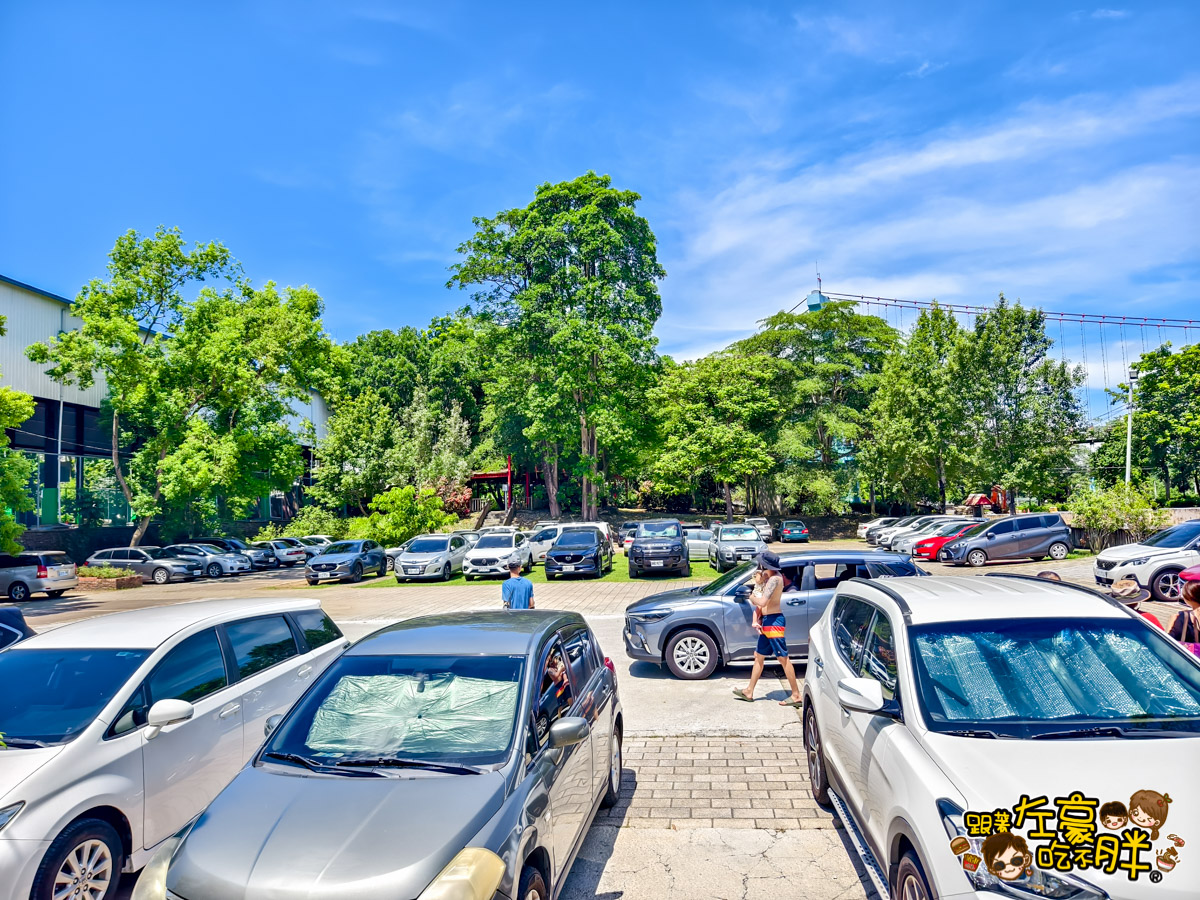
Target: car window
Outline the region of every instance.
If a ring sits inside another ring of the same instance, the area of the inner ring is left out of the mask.
[[[888,561],[886,562],[868,562],[866,566],[869,576],[875,578],[886,576],[901,577],[908,577],[923,574],[912,561]]]
[[[857,670],[859,657],[865,642],[874,611],[873,607],[859,600],[851,598],[842,598],[838,603],[833,622],[834,641],[840,654],[852,670]]]
[[[890,621],[882,612],[877,612],[870,629],[860,669],[861,677],[872,678],[880,682],[885,700],[894,700],[896,695],[897,679],[896,653]]]
[[[177,699],[194,702],[227,686],[228,680],[223,657],[215,630],[210,629],[187,638],[167,654],[147,680],[149,697],[146,701],[149,705],[164,699]]]
[[[556,641],[544,664],[539,681],[538,695],[535,716],[535,731],[533,737],[536,742],[536,751],[542,749],[546,744],[550,727],[554,722],[568,714],[573,701],[573,691],[568,668],[565,662],[561,646]]]
[[[584,630],[576,633],[568,638],[563,645],[571,671],[572,681],[582,689],[589,681],[596,668],[590,648],[592,642],[588,632]]]
[[[553,528],[546,528],[536,533],[531,539],[535,542],[543,542],[553,540],[557,534],[557,529]]]
[[[1060,516],[1056,515],[1046,515],[1041,517],[1041,521],[1042,527],[1051,528],[1058,527],[1063,524]]]
[[[1013,520],[1006,520],[997,523],[991,527],[990,532],[991,533],[998,536],[1014,532],[1015,524]]]
[[[269,616],[225,625],[226,634],[232,646],[238,671],[238,677],[243,679],[298,654],[293,634],[282,616]]]
[[[1029,517],[1016,520],[1016,527],[1018,531],[1024,531],[1042,528],[1042,518],[1038,516],[1036,517]]]
[[[16,558],[8,555],[0,555],[0,569],[16,567],[17,563]]]
[[[92,559],[99,560],[108,560],[113,558],[114,551],[104,550],[106,551],[99,551],[93,555]]]
[[[24,555],[17,557],[16,563],[17,567],[31,567],[36,568],[41,564],[39,558],[33,555]]]
[[[64,553],[58,552],[52,553],[44,553],[41,557],[43,566],[65,566],[73,564],[71,558]]]
[[[302,611],[293,614],[297,625],[303,634],[310,649],[316,649],[343,637],[342,633],[336,624],[320,609]]]

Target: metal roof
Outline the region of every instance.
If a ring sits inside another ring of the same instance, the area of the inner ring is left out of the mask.
[[[22,289],[59,302],[69,306],[73,302],[69,299],[13,278],[0,274],[0,282],[6,283]]]

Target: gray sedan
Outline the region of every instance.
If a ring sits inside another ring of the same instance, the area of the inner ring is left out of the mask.
[[[749,524],[723,524],[714,535],[709,544],[708,557],[710,564],[719,572],[723,572],[767,549],[767,545],[756,528]]]
[[[314,585],[324,581],[350,581],[356,583],[362,580],[364,573],[369,570],[381,576],[388,571],[387,556],[383,548],[376,541],[366,540],[339,541],[326,547],[322,553],[310,559],[306,564],[305,575],[309,584]]]
[[[190,828],[158,849],[140,878],[133,900],[222,900],[376,900],[380,898],[465,897],[546,900],[559,895],[597,807],[614,805],[620,792],[623,720],[613,670],[579,614],[533,610],[450,614],[404,621],[361,640],[331,665],[284,718],[268,720],[269,740]]]
[[[466,539],[457,535],[432,534],[420,536],[411,541],[407,549],[395,558],[394,567],[397,582],[421,579],[449,580],[455,572],[461,572],[464,557],[470,546]]]
[[[97,551],[86,562],[86,566],[108,566],[129,569],[142,576],[143,581],[151,581],[157,584],[164,584],[178,580],[191,580],[203,575],[203,564],[197,557],[179,555],[157,547],[142,546],[135,548],[122,548]]]
[[[229,553],[209,544],[170,544],[162,549],[173,555],[195,559],[201,564],[205,575],[215,578],[224,575],[231,575],[252,571],[252,564],[249,558],[239,553]]]

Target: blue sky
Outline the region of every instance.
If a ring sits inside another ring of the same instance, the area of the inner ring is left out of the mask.
[[[596,170],[641,193],[667,272],[659,333],[663,351],[690,358],[752,331],[756,319],[799,301],[815,284],[815,261],[829,290],[956,302],[990,303],[999,291],[1047,309],[1200,318],[1200,62],[1200,4],[1140,2],[1113,8],[1050,3],[863,3],[395,4],[348,0],[337,4],[4,3],[0,8],[0,272],[68,296],[103,269],[106,252],[124,229],[177,224],[189,240],[223,240],[256,280],[313,285],[327,301],[327,327],[340,340],[374,328],[422,325],[468,299],[443,287],[456,245],[471,233],[471,218],[529,202],[535,184]]]

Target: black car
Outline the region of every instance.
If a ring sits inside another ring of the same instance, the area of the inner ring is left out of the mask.
[[[613,549],[611,543],[595,528],[563,529],[563,531],[548,550],[545,559],[545,570],[548,581],[561,574],[588,574],[598,578],[613,567]]]
[[[190,543],[207,544],[232,553],[240,553],[250,559],[253,568],[257,569],[276,568],[281,564],[274,551],[259,547],[253,547],[243,540],[236,538],[199,538]]]
[[[689,555],[685,535],[681,524],[677,519],[644,521],[639,523],[632,543],[628,549],[628,577],[635,578],[648,571],[673,573],[684,576],[691,575]]]

